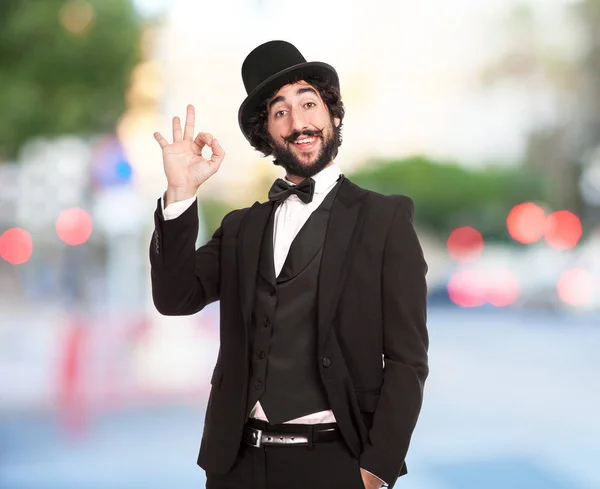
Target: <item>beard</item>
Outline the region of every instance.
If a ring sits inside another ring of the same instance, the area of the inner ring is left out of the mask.
[[[329,134],[325,139],[323,136],[323,130],[312,130],[298,131],[285,138],[288,145],[278,143],[269,135],[272,148],[272,153],[275,158],[274,164],[282,166],[286,171],[288,175],[295,175],[306,179],[315,175],[325,168],[333,159],[337,153],[337,139],[336,132],[332,124],[330,128]],[[321,138],[321,146],[317,155],[312,163],[303,163],[302,160],[306,160],[305,156],[299,157],[290,146],[302,135]]]

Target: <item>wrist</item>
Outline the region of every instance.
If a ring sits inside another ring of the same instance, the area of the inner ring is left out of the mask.
[[[164,203],[165,207],[173,203],[185,200],[190,198],[196,196],[197,189],[183,188],[176,188],[168,187],[165,196],[165,201]]]

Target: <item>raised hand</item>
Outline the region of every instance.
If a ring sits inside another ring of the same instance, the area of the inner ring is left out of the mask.
[[[209,133],[200,133],[194,138],[195,113],[193,105],[188,105],[184,132],[182,133],[181,125],[179,117],[173,117],[173,142],[169,143],[159,132],[154,133],[154,137],[162,148],[164,169],[168,184],[167,197],[168,203],[191,197],[195,195],[200,185],[217,172],[226,154],[217,140]],[[211,158],[207,160],[202,155],[202,150],[206,146],[211,147],[212,153]]]

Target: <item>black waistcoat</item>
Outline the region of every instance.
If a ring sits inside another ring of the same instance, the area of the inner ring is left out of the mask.
[[[315,211],[310,216],[293,241],[279,276],[275,277],[273,251],[273,234],[275,205],[264,234],[260,254],[249,347],[250,369],[246,417],[259,399],[270,423],[275,424],[330,408],[320,376],[317,359],[317,294],[321,255],[329,220],[330,210],[342,180],[342,175],[338,182]]]

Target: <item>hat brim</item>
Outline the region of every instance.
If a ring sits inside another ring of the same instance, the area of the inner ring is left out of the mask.
[[[339,89],[339,78],[337,73],[331,65],[321,62],[307,62],[292,66],[266,79],[251,92],[242,103],[239,109],[238,116],[239,125],[245,137],[249,140],[248,132],[250,119],[261,107],[267,97],[280,88],[289,83],[295,80],[318,75],[324,76],[335,86]]]

